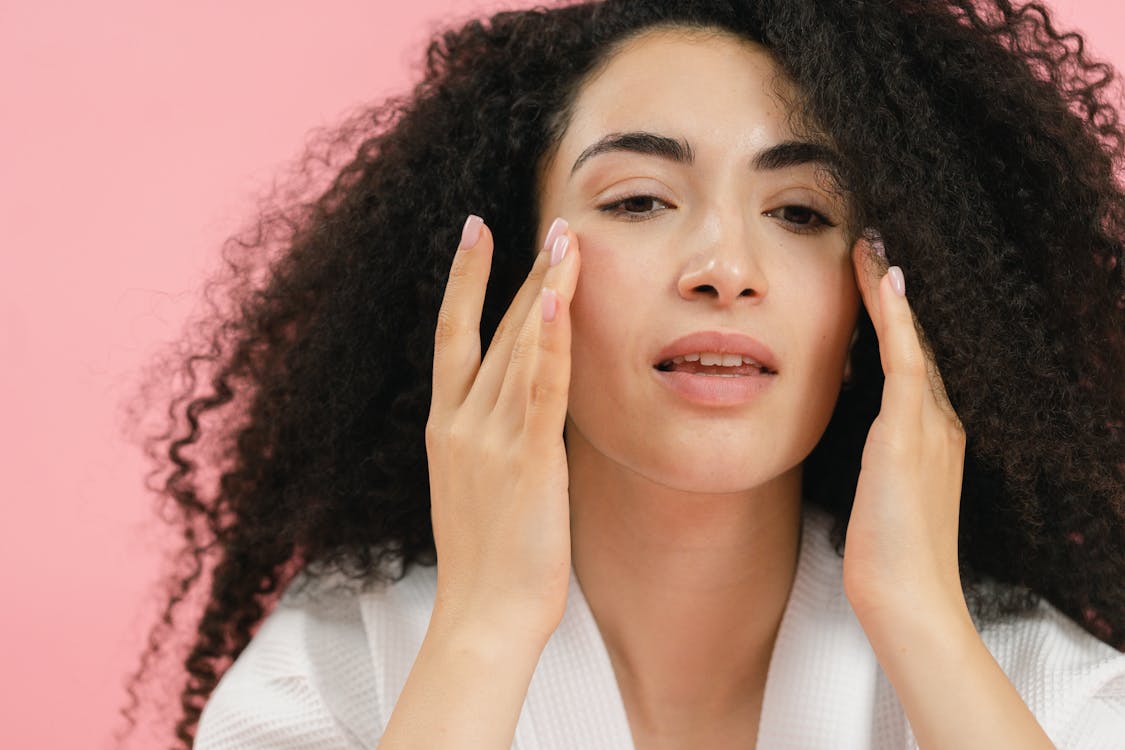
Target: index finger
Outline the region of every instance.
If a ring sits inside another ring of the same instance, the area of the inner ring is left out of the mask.
[[[879,339],[880,358],[886,381],[884,389],[904,404],[911,403],[917,404],[916,391],[923,375],[934,404],[957,424],[961,424],[949,399],[932,348],[905,295],[896,292],[891,283],[888,263],[887,259],[874,252],[868,239],[864,239],[866,262],[861,265],[868,274],[860,286],[865,300],[874,303],[867,306]],[[896,265],[897,273],[903,273]]]
[[[434,343],[432,394],[430,414],[450,415],[465,400],[475,379],[481,360],[480,322],[493,251],[493,237],[481,217],[470,213],[463,226],[461,240],[454,254],[437,321]]]

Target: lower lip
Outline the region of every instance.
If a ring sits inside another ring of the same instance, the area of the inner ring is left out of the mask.
[[[775,376],[763,374],[731,376],[694,374],[680,371],[664,371],[652,368],[660,382],[687,401],[707,406],[727,406],[743,404],[752,401],[770,385]]]

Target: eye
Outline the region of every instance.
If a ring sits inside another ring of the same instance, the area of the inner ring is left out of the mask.
[[[630,211],[621,209],[627,205],[643,208],[645,204],[660,203],[664,205],[668,204],[650,195],[639,194],[624,197],[615,201],[599,206],[599,210],[614,216],[623,216],[630,221],[642,220],[653,212],[650,211]]]
[[[794,227],[793,231],[800,234],[810,234],[822,232],[837,225],[823,215],[807,206],[793,204],[765,213],[769,216],[795,208],[796,217],[789,211],[789,217],[782,220]],[[651,195],[640,194],[624,197],[598,207],[600,211],[616,216],[624,217],[629,221],[643,220],[655,212],[644,210],[645,206],[657,203],[667,206],[671,205]],[[631,207],[641,209],[636,211],[627,210]]]
[[[823,215],[806,206],[800,205],[787,205],[779,209],[765,213],[765,215],[769,216],[779,212],[783,212],[787,209],[796,209],[798,220],[803,216],[811,215],[817,223],[813,224],[807,224],[802,221],[795,221],[788,219],[782,219],[795,227],[793,231],[800,234],[811,234],[825,231],[829,228],[837,226]]]

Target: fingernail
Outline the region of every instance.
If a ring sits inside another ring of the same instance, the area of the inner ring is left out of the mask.
[[[542,317],[545,322],[552,322],[555,318],[557,311],[557,293],[552,289],[548,288],[544,288],[541,295]]]
[[[905,284],[903,272],[899,266],[893,266],[887,271],[891,278],[891,285],[895,292],[900,296],[905,296]]]
[[[568,222],[561,217],[557,217],[552,223],[543,244],[542,250],[551,250],[555,241],[560,234],[565,234],[568,228]]]
[[[876,231],[872,230],[868,235],[868,240],[873,251],[881,258],[886,259],[886,256],[884,244],[880,234]]]
[[[565,256],[569,242],[569,236],[565,234],[558,236],[553,245],[550,262],[552,266],[559,264]]]
[[[459,249],[463,250],[467,250],[473,247],[478,242],[481,232],[481,228],[483,224],[483,219],[477,215],[469,214],[464,224]]]

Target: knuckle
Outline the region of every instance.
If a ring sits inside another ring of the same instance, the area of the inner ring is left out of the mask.
[[[532,356],[532,346],[529,340],[530,334],[528,330],[524,329],[519,332],[513,345],[510,361],[510,366],[520,366]]]
[[[473,271],[471,263],[467,262],[469,256],[460,253],[456,253],[454,258],[454,262],[451,264],[446,285],[448,289],[452,289],[454,294],[467,282]]]
[[[903,434],[903,430],[899,425],[890,423],[876,417],[869,431],[869,441],[875,444],[881,445],[887,454],[897,459],[903,459],[909,455],[910,449],[909,439]]]
[[[561,389],[552,381],[537,378],[532,381],[529,391],[528,402],[528,410],[539,411],[556,403],[561,394]]]
[[[514,450],[513,441],[501,441],[494,439],[489,435],[477,442],[475,450],[479,452],[479,463],[486,465],[507,464],[511,463],[511,456]]]
[[[457,319],[455,315],[443,305],[438,314],[435,330],[435,350],[441,350],[449,342],[457,336],[460,327]]]
[[[910,458],[912,452],[911,447],[907,440],[903,439],[903,435],[895,433],[888,436],[884,443],[888,455],[896,462],[904,462]]]
[[[948,420],[946,429],[948,438],[954,444],[959,446],[965,444],[967,437],[964,428],[959,419],[953,417]]]
[[[452,460],[458,466],[471,467],[475,470],[487,466],[493,466],[510,464],[510,453],[513,449],[510,441],[499,440],[493,433],[476,430],[471,434],[461,434],[452,445],[450,449]]]
[[[426,425],[424,434],[425,442],[427,448],[435,448],[442,445],[448,438],[448,432],[445,426],[441,425],[431,420]]]
[[[903,372],[910,377],[921,382],[929,383],[929,374],[924,362],[919,358],[912,356],[904,357]]]
[[[454,447],[468,445],[472,440],[474,431],[471,425],[467,424],[463,418],[454,418],[448,425],[443,432],[443,439],[447,445]]]

